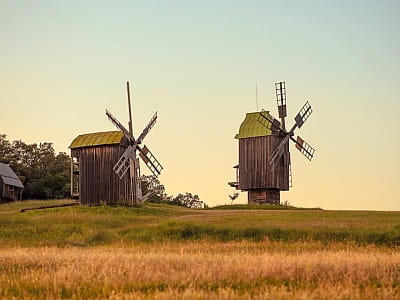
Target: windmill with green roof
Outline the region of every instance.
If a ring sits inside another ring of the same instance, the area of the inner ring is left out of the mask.
[[[229,185],[239,190],[248,192],[248,204],[280,204],[280,191],[288,191],[292,184],[290,152],[289,151],[289,140],[295,143],[296,148],[310,161],[316,151],[299,136],[295,140],[294,135],[295,129],[300,128],[312,113],[311,105],[307,102],[296,116],[294,125],[287,131],[285,125],[285,117],[287,116],[286,103],[286,91],[285,82],[277,82],[275,86],[279,117],[281,121],[279,121],[272,116],[269,111],[264,110],[257,112],[247,113],[245,119],[240,126],[239,131],[235,138],[239,140],[239,164],[233,167],[236,169],[236,182],[229,182]]]
[[[150,197],[153,192],[151,189],[146,195],[142,195],[140,176],[140,166],[139,157],[156,177],[160,174],[163,168],[162,166],[146,145],[142,145],[144,139],[155,124],[157,120],[157,111],[136,139],[133,134],[132,116],[131,109],[129,82],[127,82],[129,117],[128,129],[120,122],[106,109],[106,115],[119,131],[98,132],[94,133],[80,135],[74,139],[70,146],[72,159],[71,166],[71,195],[79,200],[80,204],[91,205],[123,203],[127,205],[132,205],[141,203]]]

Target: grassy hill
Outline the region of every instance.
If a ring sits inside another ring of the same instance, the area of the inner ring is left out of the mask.
[[[69,202],[67,199],[58,201],[33,201],[9,203],[0,205],[0,247],[19,246],[85,246],[174,241],[217,241],[222,242],[246,240],[255,242],[264,240],[289,242],[302,241],[315,241],[323,243],[350,242],[361,245],[372,244],[384,246],[400,246],[400,212],[354,211],[296,210],[269,210],[253,207],[249,210],[239,209],[235,206],[231,209],[219,209],[197,210],[161,204],[145,204],[139,207],[105,206],[92,207],[78,206],[28,211],[20,213],[21,208]]]
[[[221,207],[216,209],[196,210],[168,205],[146,204],[138,207],[104,206],[93,207],[77,206],[20,212],[21,208],[71,202],[67,200],[55,201],[35,201],[0,204],[0,299],[400,299],[400,212],[300,210],[269,210],[264,207]]]

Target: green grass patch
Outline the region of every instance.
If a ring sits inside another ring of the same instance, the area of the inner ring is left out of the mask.
[[[321,210],[321,208],[307,208],[297,207],[286,205],[255,205],[239,204],[236,204],[232,205],[223,205],[212,207],[206,209],[215,210]]]
[[[265,241],[278,241],[289,242],[306,241],[319,242],[327,244],[344,242],[345,243],[354,243],[358,245],[364,245],[373,244],[381,246],[389,246],[394,247],[400,245],[400,232],[396,231],[374,231],[358,229],[317,228],[299,229],[293,228],[289,229],[285,229],[274,227],[233,227],[217,225],[201,224],[173,221],[175,222],[168,222],[155,226],[124,232],[122,235],[126,240],[147,242],[180,241],[188,241],[209,240],[223,242],[248,240],[256,242]]]
[[[48,205],[67,202],[67,200],[59,201],[30,201],[0,204],[0,247],[17,246],[56,246],[60,247],[77,246],[83,247],[141,242],[148,243],[164,241],[193,241],[206,240],[227,242],[244,240],[255,241],[281,241],[285,242],[314,241],[327,244],[336,242],[379,245],[380,246],[400,246],[400,212],[340,211],[290,209],[286,207],[253,205],[249,206],[236,205],[228,206],[229,210],[221,208],[199,210],[160,204],[146,204],[135,207],[113,206],[76,206],[19,212],[20,208]]]

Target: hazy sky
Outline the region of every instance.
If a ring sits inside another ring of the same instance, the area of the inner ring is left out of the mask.
[[[298,206],[337,209],[373,209],[400,210],[399,182],[400,178],[400,117],[400,1],[394,1],[41,1],[0,1],[0,133],[6,133],[9,139],[21,139],[27,143],[52,141],[57,151],[68,151],[68,146],[78,134],[115,129],[105,116],[106,107],[122,122],[127,123],[125,80],[130,80],[133,87],[135,133],[139,134],[155,110],[159,111],[159,121],[144,141],[165,167],[161,179],[170,195],[188,191],[199,195],[201,199],[212,205],[229,203],[228,194],[234,192],[226,183],[235,179],[234,166],[238,160],[238,144],[234,137],[247,112],[256,111],[255,87],[258,83],[258,104],[277,116],[274,82],[286,79],[289,123],[307,99],[315,111],[298,133],[318,151],[311,164],[292,146],[293,190],[281,193],[281,199]],[[243,192],[236,202],[245,203],[248,195]],[[142,173],[150,173],[143,166]]]

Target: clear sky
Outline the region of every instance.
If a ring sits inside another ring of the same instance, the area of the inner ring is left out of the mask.
[[[233,166],[238,162],[238,145],[234,137],[247,112],[256,111],[255,88],[257,83],[259,105],[277,116],[274,82],[286,79],[289,123],[307,99],[315,111],[298,133],[318,151],[311,163],[292,147],[293,190],[281,193],[281,199],[298,206],[334,209],[367,209],[400,210],[400,157],[400,1],[394,1],[76,1],[14,1],[0,0],[0,132],[7,134],[9,139],[21,139],[27,143],[53,141],[56,151],[68,151],[68,145],[78,134],[115,129],[105,116],[106,107],[122,122],[127,123],[128,116],[126,100],[125,81],[130,80],[133,86],[134,126],[138,135],[155,110],[159,111],[159,121],[144,141],[165,167],[160,179],[166,185],[168,194],[190,191],[211,205],[229,203],[228,194],[234,192],[226,183],[235,179]],[[236,202],[245,203],[248,195],[243,192]]]

